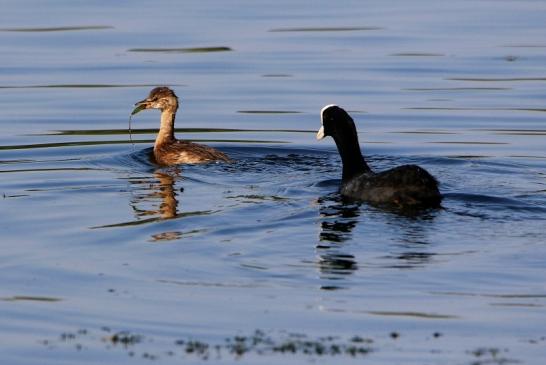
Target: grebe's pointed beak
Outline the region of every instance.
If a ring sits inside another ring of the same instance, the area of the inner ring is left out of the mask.
[[[135,103],[135,107],[131,113],[131,115],[134,115],[143,110],[148,108],[149,104],[147,99]]]
[[[320,126],[322,127],[318,130],[316,137],[317,140],[322,140],[325,136],[324,130],[324,126]]]

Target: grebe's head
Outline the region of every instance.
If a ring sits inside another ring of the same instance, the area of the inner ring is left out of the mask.
[[[331,136],[335,138],[342,136],[340,135],[352,134],[356,135],[356,128],[353,120],[345,110],[334,104],[330,104],[322,108],[321,113],[321,127],[318,132],[316,138],[320,140],[327,136]]]
[[[174,91],[167,87],[156,87],[151,91],[146,99],[140,101],[135,104],[135,108],[131,114],[133,115],[145,109],[161,109],[159,110],[171,109],[176,110],[178,107],[178,98],[174,92]]]

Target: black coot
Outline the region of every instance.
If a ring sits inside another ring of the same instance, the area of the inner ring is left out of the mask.
[[[343,196],[378,204],[384,204],[402,207],[436,207],[440,205],[442,197],[438,189],[438,181],[424,169],[416,165],[405,165],[377,173],[372,171],[365,161],[361,153],[356,128],[353,120],[345,110],[336,105],[327,105],[321,111],[321,119],[322,125],[316,136],[319,140],[330,135],[334,140],[342,160],[343,167],[342,180],[340,191]]]

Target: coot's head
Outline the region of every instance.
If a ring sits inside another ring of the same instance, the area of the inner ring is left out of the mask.
[[[146,99],[140,101],[135,104],[135,108],[132,113],[133,115],[145,109],[158,109],[163,110],[168,109],[172,109],[176,110],[178,107],[178,98],[174,92],[174,91],[167,87],[156,87],[151,91]]]
[[[347,112],[339,106],[332,104],[322,107],[321,114],[321,123],[322,125],[317,134],[316,138],[320,140],[327,136],[330,136],[337,140],[338,138],[348,134],[354,134],[356,137],[356,128],[353,120]]]

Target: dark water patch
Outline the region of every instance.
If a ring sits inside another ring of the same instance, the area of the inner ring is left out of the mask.
[[[400,53],[395,53],[390,55],[390,56],[397,57],[443,57],[447,56],[445,54],[437,53],[417,52],[404,52]]]
[[[543,221],[546,216],[546,207],[539,201],[533,201],[537,196],[530,196],[525,200],[521,199],[465,193],[455,193],[445,192],[443,204],[449,212],[462,217],[475,218],[485,221],[513,222],[522,221],[528,222],[537,221]],[[463,204],[453,205],[453,202],[458,202]],[[507,175],[512,175],[508,172]]]
[[[26,301],[47,302],[58,302],[63,300],[60,298],[51,297],[37,296],[13,296],[11,297],[1,297],[0,300],[3,301],[11,302]]]
[[[482,82],[508,82],[531,81],[546,81],[546,77],[524,77],[502,78],[485,78],[487,77],[479,78],[473,78],[469,77],[467,78],[447,78],[444,80],[457,81]]]
[[[18,159],[14,160],[0,160],[0,164],[6,165],[15,164],[25,164],[32,163],[36,162],[36,160],[26,159]]]
[[[520,59],[520,57],[512,55],[506,55],[508,56],[504,56],[502,59],[508,62],[514,62]]]
[[[403,265],[399,264],[393,265],[385,265],[385,267],[390,268],[394,268],[413,269],[419,267],[423,267],[431,263],[434,256],[438,255],[434,253],[422,252],[412,252],[405,252],[400,254],[394,255],[389,255],[385,256],[385,259],[392,260],[396,260],[404,263]],[[429,243],[425,242],[412,242],[412,244],[416,244],[425,245]]]
[[[234,199],[241,202],[250,202],[252,203],[270,201],[287,201],[291,200],[290,198],[278,196],[270,195],[272,196],[253,194],[251,195],[245,195],[227,196],[224,198],[229,199]]]
[[[347,289],[342,287],[334,285],[321,285],[320,288],[320,290],[329,291],[333,291]]]
[[[414,312],[382,311],[368,311],[366,312],[373,315],[384,316],[393,316],[408,317],[412,317],[426,319],[456,319],[460,317],[453,315],[440,314],[432,313],[418,312]]]
[[[286,78],[293,77],[293,75],[289,74],[263,74],[262,77],[267,78]]]
[[[322,180],[318,182],[314,183],[314,186],[321,187],[336,187],[340,185],[341,181],[341,179],[329,179],[325,180]]]
[[[234,164],[222,164],[215,166],[208,165],[203,168],[219,168],[228,172],[235,173],[242,171],[254,174],[261,174],[267,172],[273,173],[290,172],[316,171],[329,166],[328,159],[322,151],[307,149],[294,149],[288,148],[284,149],[279,147],[271,148],[255,146],[247,148],[241,147],[227,147],[222,149],[237,158]],[[260,177],[255,175],[249,175],[255,178],[260,182]]]
[[[430,92],[443,91],[501,91],[512,90],[512,88],[500,87],[446,87],[444,88],[404,88],[400,90],[405,91],[420,91],[427,92],[432,91]]]
[[[481,296],[496,298],[515,299],[546,299],[546,294],[485,294]]]
[[[274,28],[269,30],[269,32],[339,32],[362,31],[368,31],[381,30],[385,28],[373,26],[341,26],[339,27],[288,27]]]
[[[207,287],[228,288],[256,288],[262,286],[256,283],[242,283],[220,282],[186,281],[174,280],[160,279],[156,281],[158,282],[168,284],[172,284],[181,286],[200,287]]]
[[[25,194],[18,194],[8,195],[4,193],[2,195],[3,200],[4,199],[16,198],[27,197],[31,195]]]
[[[132,48],[127,50],[127,52],[153,53],[201,53],[224,52],[229,52],[234,50],[231,47],[219,46],[217,47],[199,47],[177,48]]]
[[[157,168],[153,158],[153,147],[144,148],[125,153],[112,155],[104,157],[87,160],[86,162],[91,165],[96,166],[100,169],[119,170],[127,170],[133,172],[141,172],[150,179]],[[130,181],[134,178],[131,176],[123,176],[118,179]]]
[[[530,303],[490,303],[489,305],[497,307],[513,307],[532,308],[541,308],[545,306],[543,305],[536,304]]]
[[[22,27],[4,28],[0,28],[0,32],[57,32],[72,31],[95,30],[99,30],[114,29],[114,26],[104,25],[90,25],[86,26],[70,26],[48,27]]]
[[[452,155],[454,156],[436,157],[428,157],[425,159],[420,159],[416,160],[408,161],[408,163],[413,163],[417,164],[426,163],[426,165],[449,166],[453,165],[464,166],[467,164],[467,159],[479,159],[488,157],[489,156],[466,155]]]
[[[326,275],[331,278],[330,274],[337,278],[340,275],[349,275],[358,270],[358,265],[356,259],[353,255],[340,253],[329,253],[327,254],[320,255],[317,265],[321,274]]]
[[[99,145],[122,144],[130,144],[132,141],[120,140],[115,140],[111,141],[83,141],[65,142],[43,143],[34,144],[14,145],[8,145],[0,146],[0,150],[14,150],[27,149],[50,148],[70,147],[77,146],[90,146]],[[153,143],[155,140],[134,140],[133,143]]]
[[[515,131],[511,132],[497,132],[494,134],[503,135],[513,135],[532,136],[545,136],[546,134],[546,133],[542,132],[536,132],[524,131],[520,131],[518,132]]]
[[[476,129],[476,130],[489,132],[493,132],[494,134],[505,135],[515,135],[536,136],[542,136],[546,135],[546,130],[540,129]]]
[[[241,263],[239,267],[251,269],[255,270],[266,271],[270,268],[268,267],[263,265],[259,265],[255,263]]]
[[[0,86],[0,89],[51,89],[65,89],[80,88],[84,89],[103,88],[131,88],[150,87],[154,87],[158,85],[154,84],[47,84],[45,85],[33,85],[11,86],[10,85],[4,86]],[[171,84],[170,86],[183,87],[188,85],[180,84]]]

